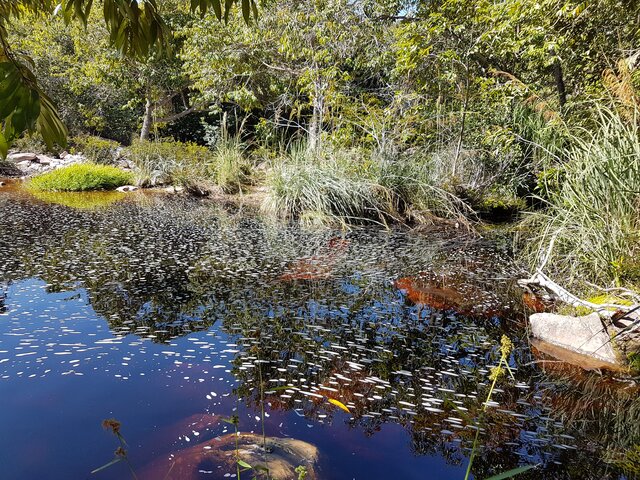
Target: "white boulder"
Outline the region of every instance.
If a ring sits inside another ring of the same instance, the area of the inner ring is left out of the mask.
[[[529,316],[531,332],[534,337],[560,347],[614,364],[620,363],[610,341],[610,337],[598,314],[594,313],[586,316],[577,317],[547,313],[537,313]]]

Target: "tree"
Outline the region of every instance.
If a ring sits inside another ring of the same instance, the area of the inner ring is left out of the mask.
[[[0,136],[0,156],[5,157],[10,142],[25,131],[37,130],[50,148],[56,143],[66,145],[67,131],[53,103],[41,87],[32,71],[30,59],[14,52],[8,40],[8,30],[11,26],[11,21],[27,13],[51,15],[61,15],[67,23],[77,19],[86,25],[92,11],[93,0],[44,0],[0,0],[0,121],[2,125]],[[159,11],[156,0],[102,0],[103,16],[111,43],[124,56],[145,59],[153,51],[165,54],[170,45],[171,29]],[[240,3],[244,19],[248,22],[252,14],[257,17],[256,0],[226,0],[224,4],[219,0],[191,0],[190,8],[204,15],[211,8],[218,19],[227,19],[234,4]]]

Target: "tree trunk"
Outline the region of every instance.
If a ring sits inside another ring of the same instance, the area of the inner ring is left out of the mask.
[[[465,64],[465,80],[463,88],[464,88],[464,97],[463,103],[461,107],[461,124],[457,143],[455,152],[455,156],[453,164],[454,174],[455,175],[460,155],[462,150],[465,132],[468,106],[469,100],[469,68],[467,64]]]
[[[140,135],[140,140],[148,140],[149,138],[151,128],[153,124],[153,113],[154,107],[153,103],[149,97],[147,97],[145,107],[145,111],[143,119],[143,123]]]
[[[563,70],[559,60],[556,60],[553,65],[553,74],[559,99],[559,102],[561,109],[564,107],[567,101],[566,85],[565,84],[563,74]]]
[[[314,84],[314,96],[312,100],[312,109],[313,107],[312,116],[309,125],[309,131],[308,146],[309,150],[315,150],[319,147],[322,132],[324,108],[325,94],[325,85],[321,80],[317,80]]]

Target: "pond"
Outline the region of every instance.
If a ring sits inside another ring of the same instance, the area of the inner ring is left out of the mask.
[[[401,229],[360,228],[349,231],[312,231],[276,224],[242,208],[168,196],[135,194],[114,198],[31,198],[12,189],[0,190],[0,421],[5,430],[0,439],[2,479],[126,479],[173,479],[217,479],[261,475],[260,464],[294,479],[293,467],[305,466],[308,479],[464,479],[474,443],[475,454],[469,478],[483,479],[520,466],[538,465],[517,478],[622,478],[633,473],[633,452],[640,440],[638,392],[633,385],[593,372],[581,372],[547,358],[528,343],[522,301],[514,281],[522,274],[510,258],[509,243],[498,235],[486,238],[455,232],[417,233]],[[508,359],[511,370],[500,377],[487,405],[492,368],[499,364],[501,336],[507,335],[515,346]],[[128,457],[92,474],[113,459],[120,440],[101,423],[110,418],[118,419]],[[241,433],[238,450],[243,466],[236,464],[235,429]]]

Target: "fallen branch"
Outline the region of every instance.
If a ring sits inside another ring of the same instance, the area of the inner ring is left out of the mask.
[[[526,289],[532,290],[536,288],[542,288],[548,293],[562,302],[575,307],[585,307],[596,312],[603,318],[609,319],[618,312],[627,312],[638,305],[599,304],[583,300],[556,283],[539,270],[528,279],[522,279],[518,281],[519,285]]]

